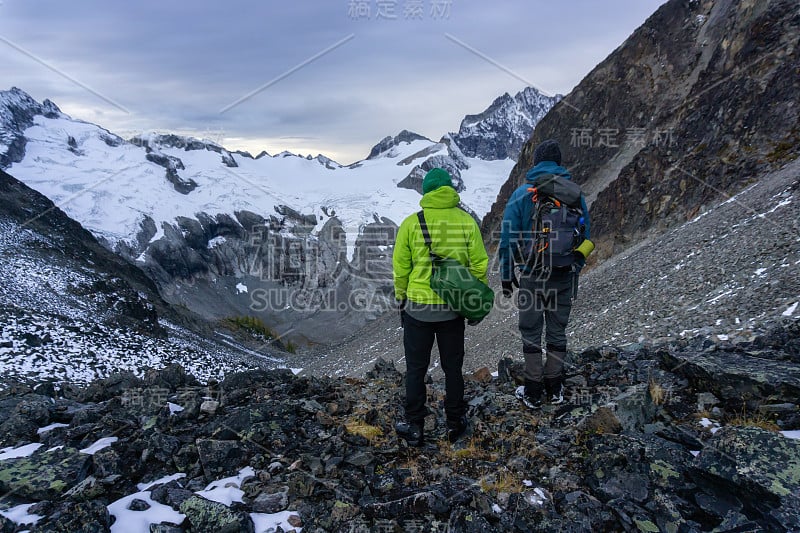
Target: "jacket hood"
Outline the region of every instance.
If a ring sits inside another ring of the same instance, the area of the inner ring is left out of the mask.
[[[424,208],[432,208],[436,209],[456,207],[460,201],[460,196],[452,186],[442,186],[424,195],[423,196],[420,201],[420,206]]]
[[[543,161],[534,167],[526,173],[526,179],[528,182],[532,182],[542,175],[551,174],[559,175],[567,179],[571,179],[570,173],[563,167],[551,161]]]

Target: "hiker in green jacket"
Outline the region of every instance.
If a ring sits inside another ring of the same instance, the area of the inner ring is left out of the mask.
[[[412,445],[421,446],[424,441],[424,419],[429,412],[426,406],[426,388],[424,381],[429,365],[434,339],[438,345],[441,363],[446,382],[445,409],[449,440],[454,443],[467,429],[463,374],[465,320],[451,309],[430,287],[432,267],[429,249],[426,245],[417,213],[405,219],[399,227],[393,255],[393,271],[395,295],[400,304],[401,321],[404,328],[404,343],[407,372],[406,381],[405,421],[397,424],[398,435]],[[433,168],[423,179],[423,196],[420,202],[433,245],[433,251],[439,255],[453,258],[469,268],[474,276],[486,284],[487,278],[488,258],[478,226],[472,216],[458,207],[460,199],[448,172],[440,168]]]

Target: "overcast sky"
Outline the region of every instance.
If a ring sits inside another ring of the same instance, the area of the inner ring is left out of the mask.
[[[194,1],[0,0],[0,67],[4,90],[16,85],[38,100],[50,98],[72,117],[95,122],[127,138],[142,131],[176,132],[214,139],[229,148],[271,152],[323,153],[345,164],[363,158],[380,139],[406,128],[434,139],[449,131],[456,131],[464,115],[481,112],[503,92],[516,93],[530,83],[548,94],[567,93],[597,64],[625,40],[663,2],[659,0],[574,0],[567,2],[532,0],[379,0]]]

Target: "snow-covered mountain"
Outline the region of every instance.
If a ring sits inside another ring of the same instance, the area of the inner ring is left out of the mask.
[[[536,125],[563,96],[562,95],[546,96],[534,88],[528,87],[513,96],[506,93],[496,99],[486,111],[477,115],[468,115],[463,119],[458,133],[451,133],[452,138],[466,156],[486,160],[517,159],[524,144],[531,135]]]
[[[228,151],[217,143],[175,135],[143,134],[126,141],[101,127],[69,117],[50,101],[40,104],[18,88],[0,93],[0,165],[26,184],[45,195],[96,236],[105,245],[141,267],[155,281],[162,296],[171,303],[184,305],[211,320],[257,314],[281,334],[311,342],[329,342],[351,332],[384,308],[391,299],[389,262],[394,231],[402,219],[418,209],[422,175],[436,165],[451,171],[465,207],[479,219],[490,209],[499,187],[514,165],[513,159],[467,156],[450,134],[437,142],[407,131],[378,142],[366,159],[346,167],[324,156],[304,157],[286,152],[271,156]],[[483,130],[495,135],[503,121],[513,128],[510,137],[530,135],[533,127],[525,101],[541,107],[543,100],[519,94],[513,106],[495,105],[484,113],[489,126],[476,125],[463,139],[475,139]],[[361,294],[370,306],[351,302],[353,294]],[[523,114],[520,120],[512,120],[515,112]]]

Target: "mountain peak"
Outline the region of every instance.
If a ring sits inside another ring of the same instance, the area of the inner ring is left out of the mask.
[[[397,135],[393,137],[389,136],[386,137],[373,147],[367,159],[368,160],[374,159],[386,152],[402,143],[410,143],[419,140],[434,142],[429,139],[419,134],[404,129]]]
[[[467,157],[477,157],[488,160],[507,159],[516,159],[523,145],[532,133],[535,126],[560,99],[562,95],[548,96],[532,87],[527,87],[513,97],[507,92],[495,99],[489,107],[480,114],[468,115],[463,119],[458,133],[450,134]]]

